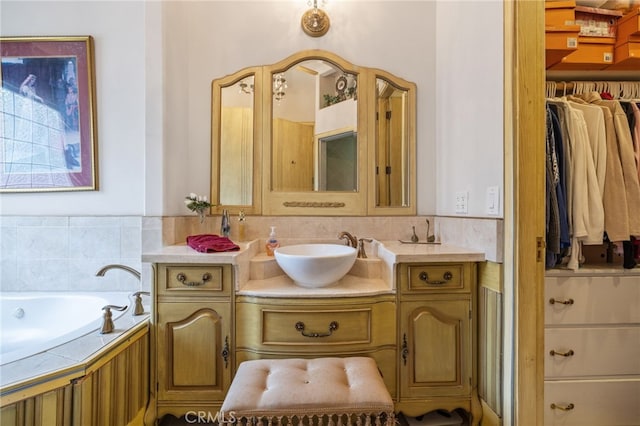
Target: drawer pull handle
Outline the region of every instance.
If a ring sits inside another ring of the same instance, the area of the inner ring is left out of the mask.
[[[553,298],[552,297],[549,301],[550,304],[557,304],[555,303],[566,305],[572,305],[574,304],[574,300],[570,298],[566,300],[561,300]]]
[[[303,336],[308,337],[316,338],[327,337],[332,335],[333,331],[337,330],[339,325],[337,321],[332,321],[329,325],[329,329],[328,333],[307,333],[303,330],[305,330],[305,324],[300,321],[295,323],[295,329],[300,332]]]
[[[184,285],[190,287],[195,287],[205,285],[207,281],[211,280],[211,274],[207,273],[202,274],[202,281],[187,281],[187,276],[183,273],[178,273],[176,277],[178,281],[182,283]]]
[[[551,409],[558,409],[564,411],[569,411],[574,409],[575,407],[573,403],[569,403],[569,404],[565,406],[559,405],[555,405],[557,404],[553,403],[550,405]]]
[[[445,283],[453,278],[453,274],[449,271],[446,271],[443,275],[443,280],[429,280],[428,274],[424,271],[422,271],[419,275],[419,279],[426,282],[427,284],[436,285],[444,284]]]
[[[566,352],[559,352],[554,350],[550,350],[550,355],[554,356],[556,355],[565,357],[569,357],[574,355],[574,351],[572,350],[570,350]]]

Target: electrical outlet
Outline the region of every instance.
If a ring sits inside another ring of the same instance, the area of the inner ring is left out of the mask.
[[[468,211],[468,192],[466,191],[460,191],[455,193],[455,213],[462,214],[466,214]]]

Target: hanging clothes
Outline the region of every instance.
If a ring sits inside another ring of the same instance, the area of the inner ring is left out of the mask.
[[[638,176],[640,181],[640,103],[631,102],[631,108],[632,108],[635,120],[635,125],[632,132],[632,137],[634,144],[634,152],[636,164],[638,171]]]
[[[578,82],[564,83],[564,96],[555,98],[558,86],[552,82],[547,87],[547,156],[546,161],[547,199],[547,268],[552,267],[564,253],[562,261],[567,268],[575,270],[584,262],[581,251],[583,244],[601,244],[605,241],[613,242],[620,255],[624,255],[623,267],[634,268],[640,259],[638,240],[640,236],[640,104],[638,100],[618,99],[618,97],[637,98],[640,91],[640,82]],[[569,243],[563,243],[562,226],[563,208],[566,214]],[[566,90],[572,90],[568,96]]]
[[[562,112],[563,124],[567,130],[567,140],[565,144],[565,152],[567,156],[567,182],[567,208],[571,240],[571,247],[567,263],[568,269],[577,270],[582,259],[581,244],[602,244],[604,232],[604,212],[601,193],[592,151],[587,124],[582,111],[571,106],[570,102],[565,97],[551,99],[547,102],[557,105]]]
[[[566,167],[563,140],[563,133],[559,118],[557,105],[547,104],[547,130],[546,153],[547,172],[546,177],[547,185],[546,198],[547,202],[546,219],[546,236],[547,246],[546,267],[550,269],[559,263],[563,252],[570,247],[569,225],[567,216],[566,191]]]
[[[626,223],[626,227],[613,223],[613,218],[608,218],[606,228],[610,241],[629,241],[631,236],[640,236],[640,185],[633,147],[631,132],[625,113],[618,100],[604,100],[596,91],[582,96],[587,102],[605,107],[610,111],[611,119],[609,126],[613,125],[613,131],[608,130],[607,142],[608,154],[617,158],[611,166],[616,168],[619,163],[622,178],[620,183],[620,176],[615,177],[615,182],[606,182],[605,194],[610,193],[606,202],[608,215],[615,215],[622,224]]]

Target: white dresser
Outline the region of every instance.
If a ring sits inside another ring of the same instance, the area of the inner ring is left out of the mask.
[[[640,425],[640,269],[625,270],[620,267],[612,268],[583,268],[577,272],[557,270],[547,271],[545,282],[545,395],[544,426],[564,425],[597,426]]]

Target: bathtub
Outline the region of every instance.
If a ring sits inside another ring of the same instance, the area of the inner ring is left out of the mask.
[[[48,292],[1,292],[0,297],[0,366],[50,349],[90,333],[98,333],[102,325],[103,306],[110,305],[129,306],[125,312],[112,311],[114,320],[123,315],[131,315],[132,303],[129,292],[102,292],[80,293]]]

